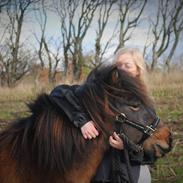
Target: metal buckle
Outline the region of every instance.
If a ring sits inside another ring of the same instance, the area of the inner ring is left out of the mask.
[[[120,114],[116,116],[116,120],[119,122],[124,122],[127,118],[125,114],[124,113],[120,113]]]
[[[154,133],[156,129],[152,128],[152,125],[148,126],[149,125],[145,126],[146,129],[144,131],[145,134],[152,135],[153,131]],[[151,132],[151,133],[150,134],[150,132]]]

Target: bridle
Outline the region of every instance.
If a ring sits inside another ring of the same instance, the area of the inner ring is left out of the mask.
[[[159,117],[155,116],[155,118],[150,125],[143,125],[144,123],[142,124],[137,121],[137,122],[130,120],[127,117],[124,113],[120,113],[119,115],[115,116],[115,122],[118,122],[117,126],[119,124],[121,126],[118,126],[120,130],[118,134],[118,135],[123,141],[124,147],[123,152],[124,150],[124,158],[126,163],[128,176],[129,178],[129,182],[132,183],[134,182],[131,169],[130,159],[129,152],[132,151],[136,156],[137,157],[139,156],[142,161],[143,161],[144,152],[143,145],[142,145],[145,139],[146,139],[154,133],[157,129],[157,127],[160,122],[160,121]],[[123,124],[129,125],[130,126],[138,130],[143,133],[141,140],[137,143],[137,144],[130,140],[128,136],[124,133],[123,128]]]
[[[139,123],[129,120],[125,114],[124,113],[120,113],[120,114],[116,116],[116,122],[118,122],[122,124],[126,124],[131,126],[142,132],[143,134],[147,136],[151,136],[157,129],[156,128],[158,125],[160,121],[160,118],[158,117],[155,118],[153,122],[149,125],[143,125]]]

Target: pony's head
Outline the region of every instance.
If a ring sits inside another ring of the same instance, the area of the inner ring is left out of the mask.
[[[136,144],[139,144],[143,146],[146,157],[147,157],[153,161],[158,157],[162,156],[171,149],[171,135],[170,131],[159,119],[156,114],[152,101],[149,97],[143,82],[140,79],[129,76],[126,72],[117,69],[116,65],[103,66],[105,65],[100,65],[95,69],[91,72],[82,88],[79,92],[82,97],[82,101],[85,107],[90,115],[104,135],[111,135],[112,131],[111,129],[121,131],[132,141]],[[114,129],[114,126],[118,126],[118,129]],[[120,123],[120,125],[114,125],[116,123]]]

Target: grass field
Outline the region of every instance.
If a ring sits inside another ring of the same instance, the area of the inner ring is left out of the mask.
[[[161,119],[172,129],[173,137],[173,148],[171,152],[167,156],[163,158],[158,160],[155,165],[152,169],[153,182],[164,183],[176,182],[177,183],[183,183],[183,75],[180,71],[168,74],[163,74],[153,73],[150,77],[149,81],[151,81],[150,86],[150,90],[154,99],[156,107],[157,112]]]
[[[149,85],[151,94],[155,102],[156,110],[162,121],[169,125],[172,130],[173,134],[173,148],[171,152],[165,157],[158,160],[155,165],[151,168],[152,174],[153,182],[158,183],[171,183],[169,182],[183,183],[183,75],[180,71],[168,74],[154,73],[149,76]],[[49,92],[52,87],[44,88],[39,87],[39,89],[32,85],[25,84],[27,85],[20,85],[14,89],[4,88],[0,88],[0,127],[3,127],[4,122],[10,122],[18,117],[24,116],[28,114],[27,110],[26,103],[34,99],[39,93],[44,92]]]

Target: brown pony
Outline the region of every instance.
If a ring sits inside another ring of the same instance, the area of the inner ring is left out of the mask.
[[[109,147],[108,138],[114,130],[116,115],[123,113],[128,121],[135,121],[141,125],[148,125],[152,124],[156,117],[152,103],[147,94],[142,83],[137,79],[132,78],[125,73],[119,70],[114,66],[99,66],[91,72],[86,81],[76,92],[80,100],[92,118],[95,122],[100,134],[98,138],[91,140],[84,140],[80,131],[69,120],[65,113],[56,105],[51,96],[44,94],[40,95],[33,103],[29,105],[32,114],[26,118],[20,119],[13,123],[0,133],[0,183],[38,183],[42,182],[49,183],[89,183],[96,172],[98,166],[102,159],[104,153]],[[139,130],[127,124],[123,125],[124,133],[128,136],[130,140],[137,144],[143,145],[144,150],[150,157],[155,159],[162,156],[166,152],[170,150],[171,144],[169,129],[160,123],[157,127],[157,130],[145,139],[143,133]]]

